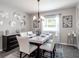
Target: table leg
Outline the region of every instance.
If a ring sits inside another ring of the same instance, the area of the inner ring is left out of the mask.
[[[37,58],[40,58],[40,45],[38,45],[37,54]]]
[[[53,52],[53,59],[55,57],[56,49],[56,44],[55,44]]]

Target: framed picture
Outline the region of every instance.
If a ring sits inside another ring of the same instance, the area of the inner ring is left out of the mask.
[[[25,20],[21,20],[20,22],[21,26],[25,26]]]
[[[62,18],[63,22],[63,28],[72,28],[72,15],[67,15],[69,16],[63,16],[63,20]]]
[[[33,23],[33,28],[39,28],[39,25],[37,20],[34,20]]]

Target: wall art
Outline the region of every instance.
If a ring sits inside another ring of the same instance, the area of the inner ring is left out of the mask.
[[[67,15],[69,16],[63,16],[63,20],[62,18],[63,22],[63,28],[72,28],[72,22],[73,18],[72,20],[72,15]]]

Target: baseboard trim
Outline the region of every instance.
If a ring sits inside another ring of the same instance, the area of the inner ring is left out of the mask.
[[[74,47],[78,48],[77,45],[70,44],[64,43],[59,43],[61,44],[70,46],[74,46]]]
[[[0,49],[0,51],[3,51],[3,49]]]

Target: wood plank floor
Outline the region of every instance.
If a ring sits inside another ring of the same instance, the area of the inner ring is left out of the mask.
[[[71,46],[67,46],[59,44],[57,44],[56,47],[56,54],[55,58],[79,58],[79,50],[76,48]],[[8,52],[0,52],[0,58],[19,58],[19,48],[16,48]],[[50,58],[50,54],[46,52],[45,55],[47,58]],[[31,57],[29,58],[33,58],[35,57]],[[27,57],[28,56],[24,57],[27,58]]]

